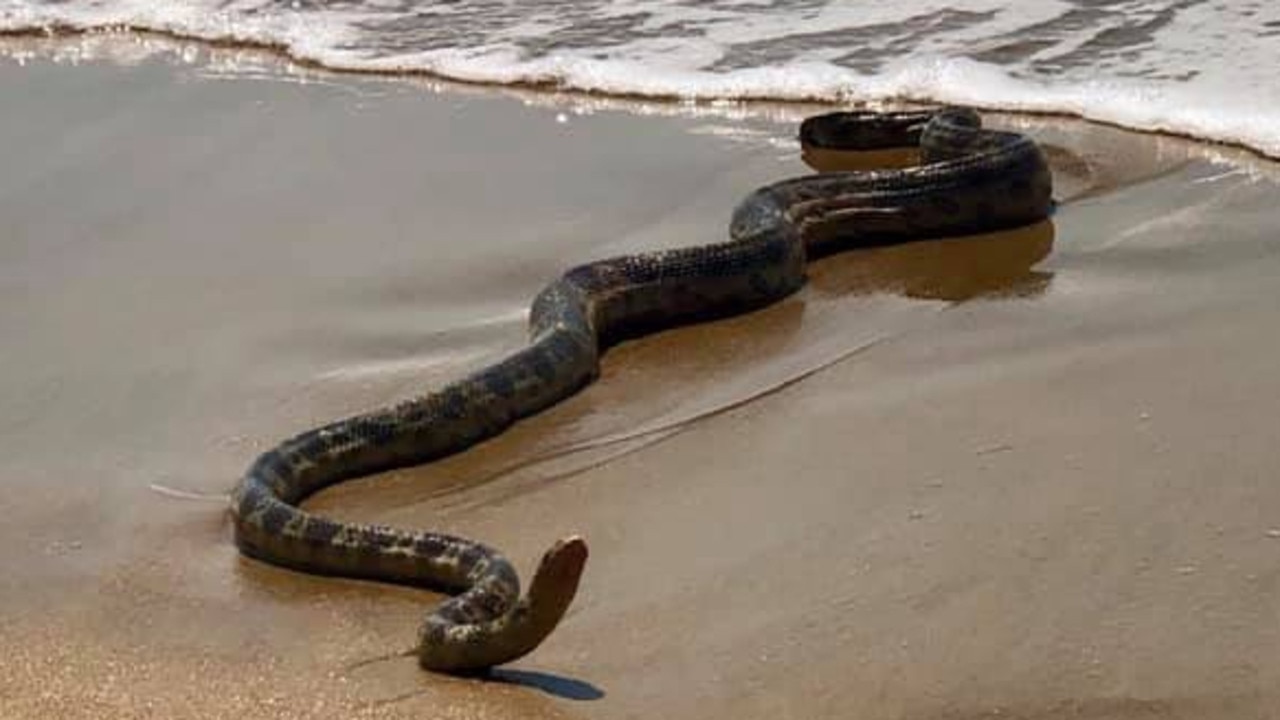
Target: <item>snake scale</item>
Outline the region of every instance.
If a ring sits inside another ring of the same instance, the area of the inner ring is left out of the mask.
[[[601,353],[619,341],[677,325],[741,313],[776,302],[805,283],[807,258],[847,248],[989,231],[1034,223],[1050,213],[1052,180],[1045,158],[1033,140],[1019,134],[983,129],[977,113],[960,107],[937,110],[886,113],[836,112],[810,118],[801,123],[800,138],[806,147],[859,150],[919,146],[920,164],[902,169],[829,173],[784,180],[753,191],[733,212],[727,242],[606,259],[570,269],[540,292],[530,306],[530,343],[506,358],[428,394],[298,434],[259,456],[238,484],[230,499],[237,546],[248,557],[304,572],[429,587],[453,595],[430,612],[421,627],[416,653],[423,669],[459,673],[480,671],[529,653],[554,629],[573,599],[588,555],[581,537],[561,539],[545,553],[523,598],[515,569],[502,554],[478,542],[437,533],[337,522],[298,508],[308,496],[335,483],[460,452],[575,393],[597,377]]]

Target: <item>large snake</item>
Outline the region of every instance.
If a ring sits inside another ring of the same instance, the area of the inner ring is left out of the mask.
[[[983,129],[976,112],[952,107],[944,110],[888,113],[840,112],[809,118],[800,127],[800,139],[806,147],[863,150],[918,145],[921,164],[903,169],[831,173],[784,180],[754,191],[733,211],[728,242],[612,258],[572,268],[540,292],[530,306],[530,343],[502,360],[424,396],[313,429],[286,440],[256,459],[233,493],[231,503],[237,546],[247,556],[299,571],[429,587],[454,594],[429,613],[420,630],[417,652],[422,668],[448,672],[474,672],[513,660],[533,650],[557,625],[575,595],[587,556],[585,540],[575,536],[556,542],[541,560],[526,596],[520,598],[518,574],[502,554],[472,540],[435,533],[338,522],[298,509],[307,496],[335,483],[460,452],[575,393],[597,378],[602,351],[619,341],[685,323],[738,314],[773,303],[804,285],[807,258],[846,248],[989,231],[1038,222],[1050,212],[1052,180],[1044,156],[1033,141],[1019,134]]]

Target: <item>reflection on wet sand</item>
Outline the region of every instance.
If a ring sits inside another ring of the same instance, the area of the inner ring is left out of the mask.
[[[803,144],[801,158],[804,163],[819,173],[874,170],[893,168],[904,168],[919,164],[920,154],[916,148],[890,148],[886,149],[850,151],[819,147]]]
[[[1035,267],[1053,251],[1054,222],[1048,219],[1027,227],[977,235],[923,241],[837,254],[813,264],[809,279],[815,291],[823,293],[891,293],[911,298],[960,302],[981,297],[1010,296],[1034,296],[1047,290],[1053,274]]]
[[[1009,295],[1030,296],[1044,291],[1053,275],[1033,268],[1052,252],[1054,233],[1052,218],[1030,226],[969,236],[940,239],[925,237],[922,241],[872,248],[852,253],[838,253],[810,266],[810,280],[818,290],[840,293],[869,292],[895,293],[914,298],[959,302],[982,296]],[[920,162],[918,149],[910,148],[864,151],[847,151],[803,145],[802,160],[819,173],[912,167]],[[1077,157],[1062,150],[1051,155],[1055,180],[1062,172],[1064,159]],[[1065,172],[1074,173],[1075,164],[1068,166]]]

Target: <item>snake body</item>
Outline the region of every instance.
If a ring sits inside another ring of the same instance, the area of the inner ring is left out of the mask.
[[[556,626],[575,595],[588,554],[580,537],[562,539],[546,552],[523,598],[513,565],[494,549],[470,540],[436,533],[337,522],[298,508],[308,496],[335,483],[460,452],[578,391],[596,378],[602,351],[623,339],[690,322],[742,313],[777,301],[803,286],[807,258],[851,247],[988,231],[1029,224],[1047,217],[1051,207],[1051,175],[1036,143],[1018,134],[983,129],[975,112],[951,107],[946,110],[890,113],[844,112],[811,117],[800,126],[801,142],[815,148],[870,149],[919,145],[922,163],[905,169],[831,173],[781,181],[754,191],[734,210],[727,242],[612,258],[572,268],[540,292],[530,307],[530,343],[506,358],[429,394],[313,429],[282,442],[256,459],[233,491],[231,505],[237,546],[246,556],[300,571],[430,587],[453,595],[430,612],[420,628],[417,653],[423,669],[460,673],[477,671],[518,658],[535,648]]]

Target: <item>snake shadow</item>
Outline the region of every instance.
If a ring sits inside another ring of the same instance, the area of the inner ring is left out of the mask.
[[[586,681],[538,671],[503,668],[497,668],[489,671],[485,679],[497,683],[515,685],[535,689],[562,699],[578,701],[592,701],[601,699],[606,696],[604,691],[591,683]]]

